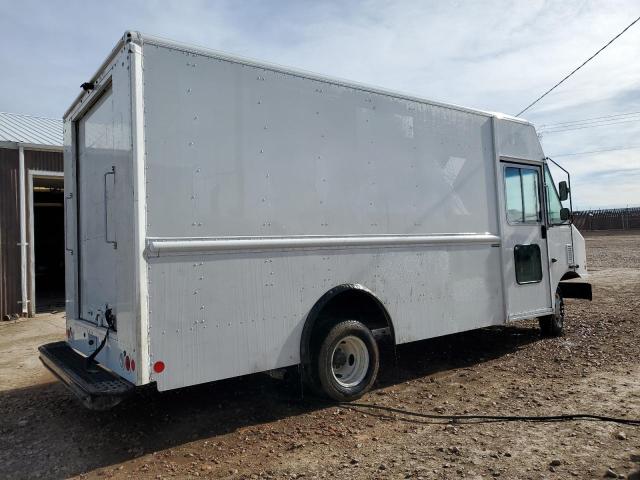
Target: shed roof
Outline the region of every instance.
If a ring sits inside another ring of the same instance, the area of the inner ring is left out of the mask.
[[[36,146],[61,148],[63,144],[63,123],[61,119],[53,119],[13,113],[0,112],[0,143],[4,142],[9,143],[21,143]]]

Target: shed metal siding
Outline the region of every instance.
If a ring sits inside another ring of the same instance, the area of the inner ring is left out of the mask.
[[[18,185],[18,149],[0,149],[0,319],[8,315],[21,312],[20,255],[20,248],[18,244],[20,240]]]
[[[49,151],[29,150],[25,150],[25,170],[35,170],[48,171],[63,172],[63,155],[61,151]]]
[[[18,150],[0,148],[0,318],[5,318],[5,315],[21,314],[21,294],[20,239]],[[33,170],[63,172],[63,159],[62,152],[50,151],[25,150],[25,181],[28,182],[28,172]],[[30,220],[29,216],[31,199],[27,197],[27,238],[30,238]],[[31,262],[30,249],[27,249],[28,262]],[[28,282],[31,282],[30,269],[27,269]],[[30,302],[29,307],[29,315],[34,313]],[[28,192],[28,184],[26,183],[24,191]]]

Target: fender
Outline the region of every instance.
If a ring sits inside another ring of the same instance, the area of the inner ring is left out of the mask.
[[[334,298],[343,293],[350,291],[355,291],[365,293],[367,297],[376,304],[383,316],[389,331],[391,341],[395,346],[395,335],[391,318],[386,308],[382,302],[372,291],[360,284],[341,284],[329,290],[314,304],[306,318],[301,337],[300,352],[301,365],[305,366],[311,364],[311,352],[310,345],[312,332],[321,312]]]

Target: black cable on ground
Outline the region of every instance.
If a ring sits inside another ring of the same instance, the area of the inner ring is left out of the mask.
[[[435,414],[428,414],[399,409],[372,404],[352,403],[344,403],[343,407],[356,407],[372,409],[410,416],[428,419],[438,421],[433,423],[450,423],[467,424],[493,422],[554,422],[577,421],[599,421],[616,423],[634,426],[640,426],[640,419],[631,419],[583,413],[579,413],[556,415],[547,415],[535,416],[525,415],[521,416],[515,415],[457,415]]]

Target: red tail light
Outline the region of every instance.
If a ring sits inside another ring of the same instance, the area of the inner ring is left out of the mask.
[[[155,373],[160,373],[164,371],[165,367],[165,366],[164,362],[160,361],[154,362],[153,369]]]

